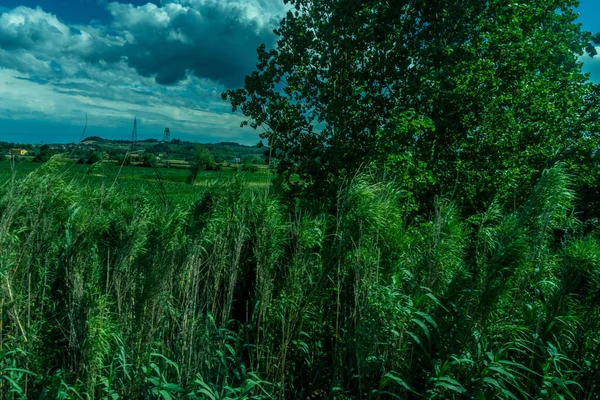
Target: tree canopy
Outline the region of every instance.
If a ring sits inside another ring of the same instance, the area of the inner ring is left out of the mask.
[[[536,181],[542,169],[560,160],[572,165],[590,159],[598,145],[597,124],[597,89],[582,71],[580,57],[586,49],[594,55],[591,33],[583,32],[576,20],[576,0],[535,0],[524,2],[499,0],[413,1],[369,0],[291,0],[291,7],[275,32],[279,38],[276,49],[259,48],[257,70],[247,77],[244,88],[224,92],[223,97],[230,100],[234,111],[240,109],[248,118],[244,123],[264,130],[260,136],[268,141],[284,179],[299,173],[301,189],[321,196],[334,191],[337,182],[366,163],[377,162],[406,184],[412,205],[430,207],[436,194],[451,194],[461,206],[479,209],[497,196],[511,198]],[[581,174],[581,167],[571,170]]]

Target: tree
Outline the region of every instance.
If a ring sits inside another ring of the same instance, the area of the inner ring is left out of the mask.
[[[146,152],[151,153],[157,154],[164,153],[169,153],[169,146],[168,144],[163,142],[164,143],[158,143],[146,149]]]
[[[153,167],[157,165],[158,161],[157,157],[154,154],[150,153],[145,153],[141,155],[141,166],[144,167]]]
[[[53,153],[49,145],[45,144],[40,147],[39,153],[35,155],[34,159],[33,157],[33,162],[45,162],[49,160],[52,157]]]
[[[132,159],[130,155],[126,153],[122,153],[124,154],[115,154],[114,156],[114,160],[116,160],[118,165],[121,165],[128,166],[132,165]]]
[[[204,170],[211,170],[216,169],[216,164],[210,152],[206,147],[202,145],[196,144],[194,150],[194,154],[193,159],[191,163],[190,170],[190,174],[187,179],[187,184],[194,184],[197,178],[199,171]]]
[[[242,165],[241,170],[246,172],[255,173],[258,171],[258,166],[249,162],[244,162]]]
[[[95,151],[90,151],[88,154],[80,158],[77,163],[80,164],[93,164],[104,161],[103,160],[103,154],[99,152]]]
[[[591,45],[592,35],[579,30],[574,9],[579,3],[575,0],[535,0],[526,2],[463,0],[448,2],[414,0],[400,3],[390,0],[291,0],[292,8],[275,31],[279,37],[277,49],[259,48],[257,70],[245,78],[245,88],[225,91],[222,98],[230,100],[234,111],[240,109],[249,118],[243,124],[265,128],[260,137],[267,140],[278,163],[278,171],[287,181],[293,173],[299,173],[301,189],[320,196],[334,193],[339,181],[366,163],[375,162],[403,180],[414,204],[429,210],[436,194],[448,194],[470,211],[480,210],[498,195],[505,200],[531,186],[543,168],[559,160],[568,160],[569,150],[580,149],[590,157],[598,143],[597,124],[590,117],[598,102],[587,102],[594,88],[582,71],[578,57]]]

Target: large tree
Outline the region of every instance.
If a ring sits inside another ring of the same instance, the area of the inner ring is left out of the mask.
[[[582,31],[576,22],[577,0],[532,0],[525,2],[506,0],[406,0],[292,0],[290,10],[275,31],[279,38],[275,49],[259,48],[257,70],[247,77],[244,88],[225,92],[235,110],[240,108],[254,128],[260,128],[278,161],[279,172],[285,177],[297,172],[305,189],[321,194],[335,187],[338,180],[368,162],[379,162],[403,181],[416,203],[428,207],[436,194],[452,195],[464,207],[481,208],[497,195],[512,197],[537,178],[541,169],[559,160],[567,160],[577,152],[589,156],[598,145],[594,116],[597,106],[592,85],[582,72],[579,58],[585,49],[591,49],[592,35]]]

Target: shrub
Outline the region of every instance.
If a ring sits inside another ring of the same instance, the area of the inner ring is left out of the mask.
[[[244,171],[252,173],[256,173],[258,170],[258,166],[255,165],[250,163],[246,163],[242,165],[241,170]]]
[[[103,154],[100,152],[90,152],[88,155],[80,158],[77,163],[80,164],[93,164],[104,161],[103,160]]]

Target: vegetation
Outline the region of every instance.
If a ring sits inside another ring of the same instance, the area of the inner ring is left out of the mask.
[[[192,184],[196,182],[198,174],[201,170],[214,170],[218,169],[213,157],[209,151],[206,147],[200,145],[196,145],[194,157],[191,163],[190,170],[190,174],[187,180],[187,183]]]
[[[235,109],[240,107],[254,127],[264,125],[269,146],[221,156],[214,150],[237,151],[238,144],[195,145],[180,141],[110,142],[91,137],[61,156],[40,148],[40,164],[13,157],[0,166],[0,399],[359,399],[597,399],[600,390],[600,171],[598,161],[598,86],[588,83],[577,57],[593,40],[574,23],[576,1],[411,2],[291,0],[293,8],[282,21],[278,49],[259,48],[259,63],[243,89],[225,92]],[[182,150],[188,155],[177,160],[190,170],[161,167]]]
[[[144,192],[150,196],[156,196],[164,189],[170,202],[175,203],[188,203],[194,200],[203,186],[211,186],[216,180],[225,183],[234,181],[236,176],[240,176],[251,190],[264,190],[273,179],[265,167],[254,173],[237,172],[230,168],[217,171],[200,171],[197,177],[196,186],[185,185],[189,175],[189,170],[176,168],[142,167],[142,165],[136,165],[116,163],[106,161],[91,165],[75,165],[71,161],[62,163],[59,168],[61,176],[69,183],[78,186],[84,186],[92,189],[104,186],[106,187],[115,186],[127,192]],[[45,164],[14,160],[17,162],[0,162],[0,182],[17,182],[25,178],[31,173],[37,170]]]
[[[55,158],[38,170],[4,189],[1,202],[2,332],[3,363],[1,369],[3,395],[19,398],[305,398],[309,397],[542,398],[583,398],[599,390],[600,320],[600,249],[595,235],[581,235],[582,226],[572,212],[573,193],[562,165],[546,171],[524,205],[505,215],[496,202],[483,213],[461,219],[453,203],[439,198],[430,221],[408,226],[394,182],[377,182],[368,171],[355,177],[337,196],[337,214],[313,214],[283,205],[276,195],[248,190],[240,180],[229,185],[216,184],[199,193],[193,202],[174,206],[142,193],[66,182]]]
[[[435,196],[453,191],[458,207],[468,212],[482,212],[499,192],[522,201],[544,167],[563,160],[571,173],[584,180],[590,175],[579,166],[590,164],[598,143],[598,88],[582,74],[580,57],[586,48],[595,55],[591,34],[581,31],[575,10],[577,0],[535,0],[526,2],[465,0],[449,2],[406,1],[401,4],[387,0],[362,1],[290,0],[291,8],[276,31],[279,45],[273,49],[259,48],[257,70],[247,77],[245,88],[224,92],[235,110],[240,109],[249,118],[245,123],[260,130],[278,161],[278,170],[287,181],[295,172],[301,176],[295,190],[322,198],[335,198],[335,187],[352,176],[361,165],[373,161],[406,183],[407,202],[424,214],[433,209]]]
[[[109,140],[94,136],[84,138],[80,143],[44,145],[23,144],[0,142],[0,155],[11,154],[11,149],[20,148],[28,151],[26,158],[35,162],[45,162],[53,155],[66,153],[76,162],[92,164],[102,159],[120,162],[125,158],[127,163],[139,163],[145,166],[153,165],[166,166],[171,162],[180,163],[187,167],[194,162],[198,146],[202,146],[209,151],[215,165],[224,165],[235,164],[234,159],[249,159],[251,163],[265,165],[265,149],[254,146],[246,146],[231,142],[214,143],[201,145],[196,143],[174,139],[167,143],[152,139],[147,139],[133,143],[123,140]]]

